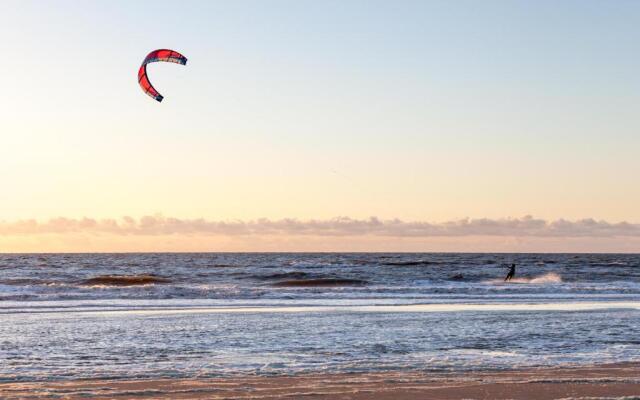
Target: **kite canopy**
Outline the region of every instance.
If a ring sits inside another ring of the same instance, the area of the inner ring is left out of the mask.
[[[187,58],[175,51],[167,49],[160,49],[150,52],[144,59],[138,73],[138,82],[145,93],[159,102],[163,101],[163,96],[158,93],[149,80],[146,67],[149,63],[162,61],[165,62],[171,62],[183,65],[186,65]]]

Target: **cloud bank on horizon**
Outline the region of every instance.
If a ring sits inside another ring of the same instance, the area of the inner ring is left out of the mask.
[[[486,218],[473,219],[469,218],[439,223],[421,221],[383,220],[373,217],[366,219],[356,219],[344,217],[323,220],[271,219],[220,221],[201,219],[182,219],[155,215],[138,218],[124,217],[119,219],[67,218],[60,217],[44,221],[32,220],[0,221],[0,236],[11,236],[80,233],[84,234],[137,235],[156,236],[173,235],[232,236],[312,236],[337,237],[363,237],[361,236],[408,238],[485,236],[504,237],[536,237],[540,238],[621,237],[640,238],[640,223],[619,222],[615,223],[589,218],[571,221],[563,219],[548,220],[526,216],[519,218],[492,219]]]

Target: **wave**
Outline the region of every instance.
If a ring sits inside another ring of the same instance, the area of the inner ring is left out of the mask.
[[[356,279],[325,278],[320,279],[301,279],[287,280],[275,283],[273,286],[282,287],[321,287],[344,286],[354,286],[365,285],[367,281]]]
[[[540,285],[551,284],[555,284],[562,283],[563,281],[560,275],[556,273],[547,273],[542,275],[541,275],[530,278],[514,278],[509,281],[505,281],[502,279],[495,279],[487,281],[484,283],[495,284],[533,284]]]
[[[152,275],[142,274],[144,275],[104,275],[84,280],[81,284],[87,286],[95,286],[99,285],[112,286],[129,286],[144,285],[168,283],[172,281],[168,279]]]
[[[0,280],[0,285],[20,286],[39,285],[55,285],[59,283],[59,282],[52,280],[35,279],[29,278],[16,278],[12,279],[6,279]]]
[[[312,275],[308,273],[301,271],[294,271],[292,272],[288,272],[276,273],[268,275],[255,275],[253,276],[259,279],[270,280],[280,280],[284,279],[293,280],[298,280],[308,278]]]
[[[309,313],[324,312],[385,313],[449,313],[472,312],[504,312],[509,311],[564,312],[616,310],[640,310],[640,302],[634,301],[611,301],[607,302],[595,301],[573,301],[567,302],[561,302],[534,303],[528,302],[506,303],[442,303],[371,305],[330,304],[324,305],[295,304],[285,305],[234,305],[182,307],[112,307],[78,308],[74,312],[78,313],[120,315],[127,314],[131,315],[208,314],[268,313],[274,313],[284,314],[305,312]],[[467,353],[483,353],[487,349],[459,349]],[[10,310],[14,313],[34,312],[23,308]],[[40,312],[58,312],[54,307]]]
[[[392,266],[412,266],[431,265],[440,264],[439,262],[427,261],[400,261],[396,262],[386,262],[382,263],[383,265]]]
[[[227,264],[214,264],[210,266],[214,268],[239,268],[246,267],[246,265]]]

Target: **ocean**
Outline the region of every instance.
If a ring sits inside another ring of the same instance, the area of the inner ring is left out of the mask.
[[[640,255],[611,254],[301,253],[230,253],[180,254],[149,253],[137,254],[0,254],[0,382],[90,378],[214,377],[219,376],[386,371],[474,371],[546,366],[577,366],[640,360]],[[502,281],[512,263],[518,265],[514,280]]]

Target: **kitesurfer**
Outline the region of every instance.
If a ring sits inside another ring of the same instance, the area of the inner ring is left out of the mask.
[[[515,264],[512,264],[508,273],[504,280],[505,281],[509,281],[513,278],[515,274],[516,266]]]

